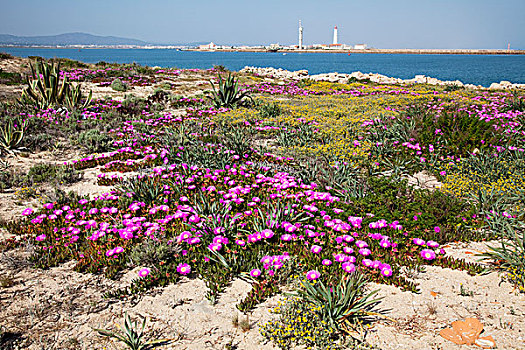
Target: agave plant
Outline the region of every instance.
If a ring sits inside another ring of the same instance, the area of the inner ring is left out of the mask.
[[[56,105],[62,105],[69,89],[69,83],[67,77],[64,77],[64,79],[60,80],[60,62],[56,66],[53,62],[51,65],[40,60],[34,68],[30,62],[32,80],[27,81],[28,85],[22,92],[22,101],[33,102],[35,106],[41,109],[46,109]]]
[[[55,65],[55,63],[49,64],[40,60],[36,65],[36,70],[30,62],[31,72],[31,80],[27,80],[28,85],[22,92],[20,102],[24,104],[31,103],[40,109],[45,109],[64,105],[70,108],[74,108],[78,106],[84,108],[88,106],[91,100],[91,91],[86,101],[82,103],[82,96],[79,84],[73,89],[66,76],[61,80],[60,73],[60,62]]]
[[[218,76],[218,89],[216,89],[214,84],[210,81],[213,91],[211,92],[211,96],[207,96],[209,97],[216,108],[226,107],[227,108],[233,108],[243,103],[245,98],[252,99],[247,91],[243,91],[239,89],[238,85],[238,81],[229,73],[227,78],[224,81],[220,74]]]
[[[69,92],[66,96],[65,100],[65,104],[67,108],[71,110],[78,108],[82,109],[86,108],[90,105],[92,98],[92,93],[91,89],[86,99],[87,100],[83,100],[82,92],[81,91],[80,84],[78,84],[74,87],[70,86]]]
[[[24,121],[8,119],[5,124],[0,130],[0,151],[9,153],[13,153],[13,150],[17,149],[22,141],[25,132],[26,122]]]
[[[371,319],[379,316],[384,318],[383,311],[376,308],[382,298],[372,298],[378,292],[377,290],[366,294],[365,287],[367,282],[364,276],[359,273],[354,273],[346,279],[343,278],[337,285],[331,286],[327,286],[321,281],[317,281],[313,283],[307,280],[301,281],[301,288],[296,292],[302,299],[316,306],[317,310],[324,321],[328,323],[330,327],[348,333],[355,331],[361,331],[362,325],[371,321]]]
[[[130,317],[126,312],[124,319],[124,326],[117,325],[120,330],[115,332],[103,329],[95,329],[99,334],[107,337],[114,338],[122,342],[131,350],[150,350],[163,345],[166,345],[171,342],[169,339],[153,340],[146,341],[144,332],[146,321],[145,317],[140,328],[138,321],[132,322]]]

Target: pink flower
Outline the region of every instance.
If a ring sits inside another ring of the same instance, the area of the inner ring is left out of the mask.
[[[353,263],[349,262],[346,262],[342,264],[342,268],[345,272],[350,273],[354,272],[356,271],[356,267]]]
[[[368,246],[368,244],[366,242],[359,240],[357,241],[355,242],[357,243],[355,243],[358,248],[367,248]]]
[[[389,277],[392,276],[393,272],[391,268],[385,268],[381,269],[381,275],[385,277]]]
[[[274,232],[270,229],[265,229],[260,232],[263,238],[264,237],[265,239],[269,239],[273,237],[274,236]]]
[[[319,278],[320,277],[320,273],[318,271],[314,270],[311,270],[306,273],[306,278],[309,280],[315,280]]]
[[[38,236],[37,235],[36,240],[40,242],[41,241],[45,240],[46,236],[47,235],[43,234]]]
[[[324,259],[322,262],[322,265],[326,266],[330,266],[332,263],[332,261],[328,259]]]
[[[420,254],[423,259],[428,260],[432,260],[436,258],[436,255],[434,251],[429,249],[423,249]]]
[[[53,209],[53,203],[46,203],[42,206],[46,209]]]
[[[33,213],[33,209],[31,208],[26,208],[22,213],[23,216],[28,216],[32,214]]]
[[[150,269],[146,268],[141,269],[138,273],[139,277],[145,277],[151,273]]]
[[[412,242],[417,245],[421,245],[420,246],[427,244],[426,243],[423,239],[419,238],[414,238]]]
[[[322,247],[317,245],[313,245],[311,248],[311,252],[315,254],[319,254],[322,250]]]
[[[371,254],[371,250],[367,248],[364,248],[359,250],[359,254],[364,255],[362,256],[367,256]]]
[[[440,227],[437,226],[435,227],[434,228],[435,233],[440,233],[441,231]]]
[[[362,262],[363,265],[367,267],[371,267],[373,265],[373,261],[369,259],[363,259]]]
[[[253,269],[250,271],[250,275],[255,278],[259,277],[262,273],[260,269]]]
[[[177,272],[182,275],[186,275],[190,273],[191,271],[191,266],[186,263],[182,263],[177,266]]]
[[[438,243],[434,241],[428,241],[427,244],[428,247],[433,248],[438,248],[440,246],[439,243]]]

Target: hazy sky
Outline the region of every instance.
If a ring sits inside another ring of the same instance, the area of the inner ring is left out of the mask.
[[[292,44],[297,42],[298,20],[303,22],[305,44],[331,43],[333,25],[339,26],[339,42],[350,44],[365,43],[376,48],[506,48],[509,42],[512,48],[525,49],[525,0],[194,0],[190,1],[170,0],[0,0],[0,33],[19,35],[50,35],[68,32],[85,32],[98,35],[109,35],[127,37],[162,43],[181,43],[203,41],[212,41],[219,44],[268,44],[273,43]]]

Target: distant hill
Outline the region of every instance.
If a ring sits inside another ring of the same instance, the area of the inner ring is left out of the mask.
[[[100,36],[84,33],[66,33],[64,34],[45,36],[18,36],[6,34],[0,34],[0,45],[18,45],[23,46],[28,45],[57,46],[80,45],[93,45],[106,46],[129,45],[143,46],[147,45],[151,45],[151,43],[135,39],[117,37],[113,36]]]

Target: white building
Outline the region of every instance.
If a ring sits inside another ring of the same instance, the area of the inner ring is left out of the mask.
[[[332,45],[337,45],[338,43],[338,30],[337,26],[334,27],[333,36],[333,41]]]
[[[303,28],[300,20],[299,22],[299,43],[298,48],[300,51],[303,47]]]
[[[199,49],[202,50],[212,50],[217,49],[217,45],[212,42],[208,43],[210,44],[203,45],[199,45]]]
[[[355,46],[354,44],[354,49],[357,50],[365,50],[367,49],[367,45],[365,44],[356,44]]]

